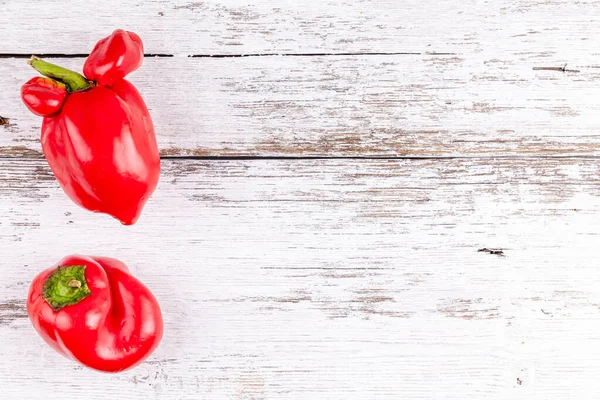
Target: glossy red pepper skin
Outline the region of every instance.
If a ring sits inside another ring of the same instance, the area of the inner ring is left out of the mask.
[[[127,75],[140,67],[143,61],[144,51],[142,42],[140,38],[137,34],[118,29],[111,35],[99,41],[96,45],[87,59],[83,67],[84,75],[89,79],[94,81],[103,86],[110,85],[122,79]]]
[[[49,78],[39,77],[34,77],[22,86],[21,93],[22,99],[29,110],[33,113],[40,116],[49,116],[59,111],[63,104],[68,94],[65,86]]]
[[[98,86],[86,91],[71,94],[67,98],[60,113],[44,118],[41,137],[42,149],[53,172],[64,191],[74,202],[89,210],[110,214],[126,225],[135,224],[141,213],[144,205],[157,186],[160,172],[160,161],[151,118],[142,98],[134,86],[126,80],[121,80],[109,87]]]
[[[57,265],[42,272],[31,283],[27,304],[28,315],[35,329],[49,345],[62,355],[93,369],[106,372],[119,372],[136,366],[149,356],[157,347],[163,335],[163,323],[161,311],[157,301],[150,291],[141,282],[131,275],[127,267],[121,262],[111,258],[74,255],[63,259]],[[75,304],[67,305],[56,311],[46,299],[45,284],[49,277],[61,267],[84,266],[84,287],[89,293]]]
[[[143,99],[135,87],[123,77],[141,65],[143,58],[143,46],[139,37],[134,33],[118,30],[97,44],[85,63],[85,74],[90,81],[76,73],[34,58],[29,62],[39,71],[64,83],[69,93],[56,107],[49,107],[49,90],[40,80],[23,85],[22,98],[29,109],[38,114],[44,115],[41,138],[42,148],[50,166],[63,190],[77,204],[89,210],[112,215],[126,225],[134,224],[138,219],[146,202],[156,188],[160,173],[160,159],[152,120]],[[50,94],[59,97],[54,91]]]

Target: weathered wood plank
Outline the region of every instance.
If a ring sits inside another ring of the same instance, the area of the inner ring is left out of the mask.
[[[568,158],[519,160],[273,161],[164,161],[162,182],[138,224],[126,228],[110,218],[85,212],[66,200],[43,160],[0,160],[0,358],[0,386],[5,397],[16,400],[42,397],[50,393],[93,400],[154,398],[167,399],[398,399],[463,399],[470,396],[495,399],[587,398],[598,391],[600,307],[597,240],[600,229],[600,161]],[[157,295],[166,317],[165,341],[146,364],[130,372],[111,377],[83,370],[53,353],[36,335],[25,316],[24,303],[29,280],[42,268],[73,252],[111,255],[123,259]],[[482,247],[503,249],[504,257],[476,251]]]
[[[192,58],[151,58],[130,78],[138,85],[151,109],[163,155],[346,156],[550,155],[562,154],[599,155],[600,103],[599,68],[580,67],[579,74],[532,69],[533,62],[521,65],[514,57],[503,60],[485,57],[470,59],[454,56],[341,56],[337,57],[267,57],[214,59]],[[0,115],[10,119],[0,129],[0,156],[40,156],[39,131],[41,120],[28,112],[19,99],[19,86],[35,74],[22,59],[0,59]],[[56,63],[80,70],[83,60],[57,59]]]
[[[596,16],[600,15],[600,2],[596,0],[576,1],[554,0],[540,1],[520,0],[508,2],[500,0],[483,1],[473,0],[458,2],[451,0],[306,0],[301,2],[273,0],[261,0],[242,4],[236,0],[194,1],[153,0],[140,2],[136,0],[109,0],[83,4],[79,1],[28,0],[0,2],[3,22],[0,26],[0,53],[54,52],[59,53],[88,53],[98,39],[105,36],[116,28],[126,28],[137,32],[143,37],[148,53],[187,54],[316,53],[345,52],[406,52],[507,53],[542,57],[551,62],[556,57],[572,62],[569,56],[586,56],[589,62],[596,51],[593,42],[600,34],[600,26]]]

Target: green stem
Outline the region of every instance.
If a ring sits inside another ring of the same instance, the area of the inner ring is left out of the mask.
[[[54,311],[58,311],[66,306],[77,304],[86,297],[92,294],[88,286],[85,277],[85,265],[77,265],[73,266],[59,266],[55,271],[50,274],[44,283],[42,293],[44,298]]]
[[[84,91],[94,87],[94,82],[87,80],[85,77],[78,73],[48,62],[42,60],[34,56],[27,62],[35,69],[43,75],[63,83],[66,85],[69,92],[75,92]]]

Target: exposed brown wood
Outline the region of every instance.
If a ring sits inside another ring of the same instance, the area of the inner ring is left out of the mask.
[[[216,55],[330,53],[419,53],[494,54],[501,58],[509,54],[522,58],[533,57],[548,64],[578,63],[595,59],[594,41],[600,33],[600,29],[593,18],[600,10],[597,0],[572,1],[556,0],[538,1],[518,0],[508,3],[499,0],[462,2],[427,0],[344,0],[306,0],[301,3],[276,0],[260,0],[243,4],[235,0],[197,1],[147,0],[142,3],[138,1],[109,0],[82,5],[79,1],[23,0],[3,2],[2,17],[6,22],[1,28],[0,53],[44,53],[87,54],[99,38],[106,36],[118,26],[140,33],[148,53],[184,55]],[[92,24],[87,18],[75,18],[72,13],[83,9],[95,18]]]
[[[90,213],[72,204],[61,191],[43,160],[0,159],[0,243],[2,247],[0,305],[0,382],[8,399],[23,399],[21,386],[8,383],[26,380],[28,397],[49,390],[99,400],[108,393],[127,400],[144,397],[193,398],[210,388],[209,398],[310,398],[318,392],[359,399],[375,392],[391,400],[408,391],[413,398],[442,398],[444,393],[513,393],[514,387],[535,387],[545,398],[583,396],[598,371],[596,345],[600,307],[597,240],[600,229],[600,159],[548,159],[343,160],[164,160],[161,184],[137,224],[128,228],[108,217]],[[166,336],[156,353],[140,367],[120,375],[106,376],[87,371],[51,351],[33,331],[25,315],[24,300],[31,277],[67,254],[78,252],[122,258],[159,299],[165,316]],[[506,257],[489,256],[476,251],[483,248],[505,250]],[[576,386],[563,385],[560,377],[567,373]],[[71,385],[76,374],[86,385]],[[465,371],[476,378],[465,385]]]
[[[554,71],[567,72],[576,73],[580,72],[579,70],[569,69],[566,68],[567,65],[566,64],[562,67],[533,67],[533,70],[537,70],[541,71],[545,70],[546,71]]]
[[[0,1],[0,271],[0,398],[14,400],[47,399],[278,400],[586,399],[598,394],[600,312],[598,239],[600,234],[600,65],[598,59],[600,0],[565,1],[313,0],[296,1],[258,0],[244,5],[236,0],[109,0],[83,3],[72,0]],[[142,36],[147,57],[142,68],[130,76],[150,106],[163,159],[161,181],[137,225],[126,227],[106,216],[92,214],[75,206],[62,192],[41,153],[39,138],[41,119],[30,114],[20,102],[18,88],[34,74],[24,61],[33,53],[51,56],[54,62],[79,71],[94,42],[120,26]],[[138,368],[116,375],[97,374],[57,355],[34,332],[27,317],[26,296],[32,277],[70,253],[105,255],[121,259],[157,296],[165,317],[165,338],[156,352]]]
[[[143,67],[131,77],[143,94],[154,119],[162,156],[252,156],[271,157],[294,156],[426,156],[442,156],[581,155],[596,156],[600,154],[599,127],[596,116],[600,114],[600,107],[595,101],[600,69],[587,67],[578,74],[557,74],[553,71],[533,71],[512,56],[503,60],[483,58],[473,59],[451,56],[417,56],[371,57],[350,56],[346,57],[270,57],[217,59],[195,58],[165,58],[147,59]],[[0,127],[0,157],[42,157],[39,139],[41,119],[31,114],[20,102],[19,86],[33,75],[22,59],[0,59],[0,75],[7,77],[0,82],[0,102],[3,106],[2,115],[10,119],[10,123]],[[81,68],[82,60],[56,59],[56,63],[77,69]]]

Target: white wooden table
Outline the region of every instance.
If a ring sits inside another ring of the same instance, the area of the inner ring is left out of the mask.
[[[0,321],[0,399],[313,399],[597,399],[600,395],[600,124],[600,0],[527,0],[366,0],[148,1],[0,0]],[[35,73],[24,62],[33,53],[78,70],[93,44],[117,27],[135,31],[143,38],[148,56],[143,67],[130,77],[146,99],[154,119],[163,161],[161,183],[136,226],[125,227],[109,217],[81,210],[65,197],[44,160],[39,143],[40,119],[31,115],[19,101],[19,87]],[[165,338],[156,352],[139,368],[117,375],[97,374],[60,357],[40,340],[27,319],[24,300],[32,277],[70,253],[105,255],[122,259],[159,299],[165,316]],[[477,250],[501,248],[501,255]]]

